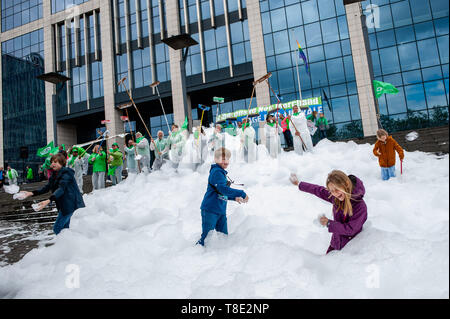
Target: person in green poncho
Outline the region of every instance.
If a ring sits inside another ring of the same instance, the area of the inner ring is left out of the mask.
[[[137,132],[136,135],[136,142],[133,142],[133,144],[136,148],[138,156],[138,157],[135,159],[139,161],[142,171],[150,172],[150,152],[149,143],[147,139],[139,132]]]
[[[44,172],[47,179],[48,180],[50,179],[52,172],[50,158],[52,157],[50,156],[48,157],[47,157],[41,167],[41,168]]]
[[[237,134],[235,126],[231,123],[227,123],[225,124],[224,125],[224,132],[230,134],[232,136],[236,136]]]
[[[26,166],[26,177],[27,183],[31,183],[32,182],[34,178],[33,171],[30,166]]]
[[[8,179],[9,186],[10,185],[17,185],[17,182],[18,174],[16,170],[11,168],[11,166],[8,166],[7,169],[6,176]]]
[[[155,143],[151,143],[150,146],[150,150],[154,151],[155,156],[155,160],[153,163],[152,170],[159,170],[168,158],[169,147],[170,147],[168,139],[164,138],[164,132],[160,130],[157,134],[158,138],[155,141]]]
[[[94,190],[105,188],[105,182],[106,162],[106,154],[100,145],[96,145],[94,148],[92,153],[89,158],[89,163],[93,165],[93,169],[92,182]]]
[[[109,162],[108,176],[111,176],[111,178],[113,185],[116,185],[122,181],[123,159],[123,153],[120,151],[118,143],[114,143],[112,144],[112,148],[108,153],[108,164]]]
[[[320,113],[320,117],[318,118],[316,122],[316,126],[318,127],[319,131],[320,140],[324,139],[322,138],[327,138],[327,131],[329,127],[328,122],[324,115],[324,113]]]
[[[307,125],[310,132],[311,138],[313,142],[313,145],[316,145],[318,141],[317,127],[318,113],[317,111],[313,111],[311,114],[306,117],[307,121]]]

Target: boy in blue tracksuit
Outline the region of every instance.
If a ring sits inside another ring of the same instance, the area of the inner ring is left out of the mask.
[[[244,191],[231,188],[231,183],[227,178],[227,171],[225,170],[228,166],[231,155],[230,151],[224,148],[219,148],[214,152],[215,164],[211,166],[207,189],[201,205],[202,227],[202,234],[200,240],[196,243],[204,246],[204,241],[207,236],[209,231],[214,229],[228,235],[227,226],[226,209],[228,200],[233,200],[239,203],[244,203],[248,202],[248,197]]]

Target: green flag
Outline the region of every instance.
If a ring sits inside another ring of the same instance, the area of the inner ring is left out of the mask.
[[[188,127],[188,118],[186,117],[184,122],[181,128],[181,132],[183,130],[186,130]]]
[[[45,157],[49,156],[51,152],[54,147],[54,143],[52,140],[48,145],[38,149],[37,152],[37,156],[41,157]]]
[[[374,86],[375,96],[377,99],[383,94],[397,94],[399,91],[395,86],[389,83],[387,83],[379,81],[374,80],[373,82]]]

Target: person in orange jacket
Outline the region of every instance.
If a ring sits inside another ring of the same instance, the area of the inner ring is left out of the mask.
[[[404,152],[402,148],[395,140],[392,136],[389,136],[388,132],[382,129],[379,129],[376,134],[378,140],[375,144],[373,150],[374,155],[378,157],[380,168],[381,166],[381,174],[382,180],[387,180],[391,177],[395,177],[395,166],[396,160],[395,151],[397,151],[401,162],[404,158]]]

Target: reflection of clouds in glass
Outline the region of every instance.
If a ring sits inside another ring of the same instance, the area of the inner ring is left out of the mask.
[[[432,108],[438,106],[443,106],[447,105],[447,102],[444,94],[442,93],[446,91],[445,90],[443,81],[432,81],[434,82],[429,82],[424,84],[426,95],[427,100],[428,104],[428,108]]]
[[[407,104],[408,109],[415,110],[425,109],[426,105],[423,87],[422,83],[417,85],[414,85],[406,86],[405,89]]]

